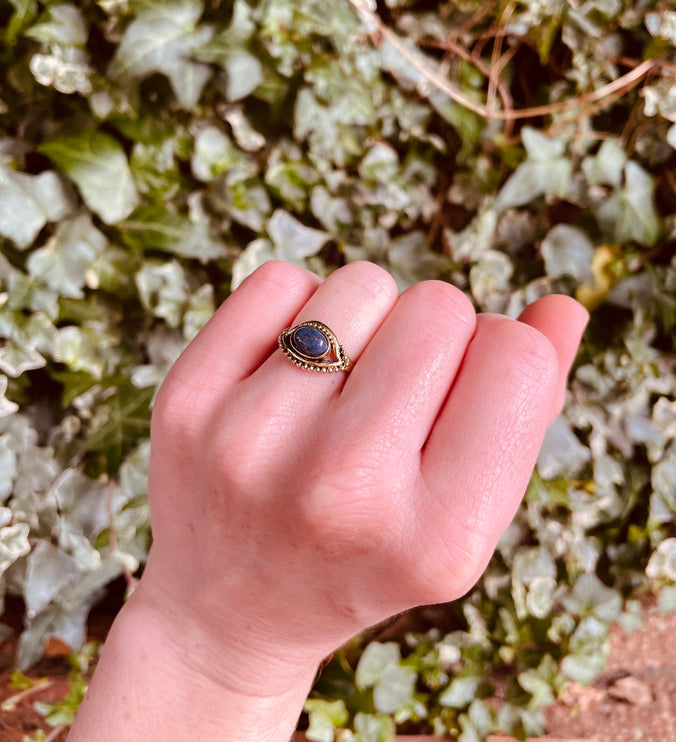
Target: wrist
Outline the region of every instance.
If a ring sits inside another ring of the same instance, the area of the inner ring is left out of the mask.
[[[124,607],[111,629],[102,657],[69,738],[69,742],[116,742],[120,739],[143,739],[147,742],[160,742],[170,738],[179,742],[215,738],[228,742],[287,742],[294,729],[316,672],[315,664],[280,665],[274,668],[273,683],[266,676],[266,661],[269,651],[260,658],[257,683],[251,667],[252,652],[243,638],[242,645],[246,650],[242,655],[234,648],[215,647],[197,630],[188,629],[182,638],[170,635],[177,630],[176,624],[162,616],[140,591]],[[213,659],[204,661],[210,651]]]

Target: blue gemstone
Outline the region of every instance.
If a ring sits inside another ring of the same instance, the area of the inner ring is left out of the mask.
[[[325,335],[315,328],[306,326],[297,328],[293,333],[291,341],[295,349],[304,356],[310,358],[320,358],[328,352],[329,348],[329,342]]]

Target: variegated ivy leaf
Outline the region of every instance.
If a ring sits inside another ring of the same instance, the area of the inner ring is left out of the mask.
[[[482,679],[479,675],[464,675],[454,678],[448,686],[439,697],[439,702],[442,706],[454,708],[464,708],[468,706],[474,698]]]
[[[657,12],[651,12],[646,14],[645,19],[645,25],[651,35],[662,38],[670,42],[672,46],[676,46],[676,11],[664,8]]]
[[[657,549],[652,555],[646,569],[646,574],[651,580],[655,581],[676,584],[676,538],[672,537],[664,540],[658,545]]]
[[[214,126],[208,126],[199,132],[195,139],[194,150],[191,160],[191,166],[194,176],[204,182],[210,182],[223,173],[230,171],[237,165],[245,162],[241,152],[233,145],[229,137],[220,129]]]
[[[145,262],[143,266],[135,275],[135,279],[141,301],[148,312],[153,315],[164,319],[170,327],[174,328],[180,325],[189,293],[189,283],[185,271],[180,263],[174,260],[168,262],[156,260]]]
[[[29,553],[31,548],[28,538],[29,532],[29,526],[25,523],[15,523],[17,524],[0,527],[0,576],[19,558]]]
[[[91,479],[75,469],[67,468],[62,472],[54,483],[51,490],[59,506],[61,531],[76,536],[81,536],[91,541],[106,527],[110,524],[110,513],[112,493],[109,482],[103,477],[96,480]]]
[[[25,583],[24,596],[28,616],[32,618],[47,607],[52,600],[58,596],[69,585],[78,578],[81,573],[73,558],[55,546],[45,541],[40,541],[28,557]]]
[[[0,417],[4,417],[12,414],[18,410],[19,408],[17,404],[7,399],[5,395],[8,385],[8,379],[4,374],[0,374]],[[0,471],[2,468],[2,454],[0,448]],[[2,485],[0,479],[0,499],[2,496]]]
[[[571,276],[580,284],[594,284],[594,277],[591,266],[594,255],[594,246],[585,232],[575,226],[564,224],[558,224],[549,231],[541,245],[541,252],[544,259],[547,276],[552,279],[559,278],[563,276]]]
[[[69,3],[62,3],[49,6],[39,21],[24,33],[28,37],[48,45],[77,46],[85,46],[88,35],[88,30],[81,11],[78,7]]]
[[[355,734],[350,737],[345,737],[346,742],[394,742],[395,738],[395,724],[392,718],[383,714],[370,714],[360,711],[355,716],[354,724]]]
[[[108,242],[105,236],[93,226],[90,214],[82,213],[77,216],[63,221],[58,225],[54,234],[43,247],[32,252],[27,261],[27,268],[30,275],[35,278],[39,278],[63,297],[82,298],[87,273],[98,255],[102,253]]]
[[[45,358],[33,347],[22,343],[18,343],[14,340],[7,340],[4,345],[0,349],[0,370],[11,377],[17,378],[27,371],[44,367],[47,364]]]
[[[209,66],[190,60],[193,53],[209,42],[215,30],[209,25],[197,25],[204,9],[203,0],[140,0],[132,5],[137,16],[127,28],[110,67],[109,74],[122,83],[134,80],[140,80],[156,72],[166,75],[179,102],[183,107],[192,107],[197,103],[204,87],[213,74]]]
[[[646,246],[653,246],[660,235],[660,225],[654,201],[655,180],[637,162],[629,161],[624,168],[624,185],[616,190],[612,196],[597,208],[597,217],[603,229],[618,243],[634,241]]]
[[[48,53],[37,53],[33,55],[30,64],[30,69],[37,82],[45,86],[51,86],[60,93],[69,94],[78,93],[85,96],[92,92],[93,87],[90,79],[94,70],[89,64],[89,58],[84,50],[73,47],[56,47]]]
[[[53,356],[56,361],[66,364],[72,371],[86,371],[96,379],[101,379],[103,375],[115,368],[119,359],[119,339],[110,329],[100,322],[86,322],[79,325],[69,325],[58,329],[54,339]]]
[[[250,94],[262,83],[264,78],[262,65],[258,57],[251,53],[246,46],[256,30],[256,25],[252,19],[253,12],[249,4],[243,0],[235,0],[230,26],[215,37],[195,53],[196,59],[218,64],[223,68],[225,75],[224,89],[226,97],[229,101],[239,100]]]
[[[316,699],[309,699],[305,702],[304,710],[309,716],[309,727],[305,734],[307,738],[313,742],[334,742],[335,730],[344,726],[349,721],[349,713],[342,699],[331,701],[318,698]]]
[[[299,265],[303,265],[303,260],[316,254],[330,237],[326,232],[306,227],[285,210],[277,209],[268,220],[267,231],[275,249],[275,254],[278,259]]]
[[[593,186],[603,184],[619,187],[621,183],[624,166],[627,161],[627,155],[616,139],[607,139],[600,147],[596,155],[587,157],[583,161],[581,167],[589,185]]]
[[[111,136],[98,131],[84,130],[74,135],[53,140],[41,146],[40,150],[56,163],[76,184],[84,201],[91,210],[98,214],[105,223],[114,224],[129,215],[138,202],[138,196],[124,150],[119,142]]]
[[[210,235],[210,227],[207,221],[192,222],[184,216],[160,207],[145,206],[138,209],[120,225],[126,243],[141,250],[158,249],[184,257],[193,258],[204,262],[224,257],[228,254],[228,248]]]
[[[498,196],[497,207],[502,210],[510,207],[524,205],[543,195],[551,195],[563,198],[568,193],[573,167],[571,159],[565,155],[565,142],[553,139],[529,127],[524,127],[522,134],[528,157],[505,182]]]
[[[39,232],[48,221],[59,221],[72,209],[72,201],[58,176],[52,171],[46,171],[38,175],[33,176],[18,172],[0,162],[0,235],[12,240],[19,249],[24,249],[32,244]]]
[[[79,93],[85,96],[92,92],[91,77],[93,70],[89,63],[89,56],[84,48],[89,34],[81,10],[71,3],[51,5],[44,14],[39,22],[28,29],[25,35],[43,44],[43,52],[34,54],[30,62],[30,69],[38,83],[48,86],[52,86],[58,91],[66,94]]]

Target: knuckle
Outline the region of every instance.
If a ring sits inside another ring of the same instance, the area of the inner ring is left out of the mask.
[[[427,280],[413,285],[405,292],[408,299],[420,303],[428,314],[435,317],[452,319],[454,324],[460,323],[466,328],[473,332],[476,320],[476,313],[470,300],[461,290],[449,283],[438,280]]]
[[[558,361],[556,352],[552,343],[545,335],[533,327],[522,322],[514,321],[508,321],[503,324],[502,333],[502,343],[509,351],[517,363],[522,364],[526,372],[535,375],[543,380],[556,378],[558,371]]]
[[[339,273],[342,280],[354,285],[366,294],[369,299],[380,302],[392,302],[398,295],[397,285],[391,275],[383,268],[367,261],[355,261],[340,268],[335,273]]]
[[[318,281],[317,277],[308,270],[283,261],[271,260],[264,263],[251,275],[250,279],[264,294],[266,287],[275,291],[295,292],[304,290],[309,280]]]
[[[202,420],[199,412],[201,392],[189,384],[182,383],[170,374],[161,385],[154,403],[151,419],[151,435],[157,440],[158,438],[181,445],[193,440],[197,437],[201,428]]]

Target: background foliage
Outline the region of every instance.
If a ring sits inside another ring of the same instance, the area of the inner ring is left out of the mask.
[[[24,669],[40,657],[45,639],[54,634],[75,648],[84,644],[87,613],[111,579],[136,572],[146,556],[150,538],[145,479],[148,456],[149,404],[168,367],[228,293],[259,264],[273,256],[326,274],[348,260],[368,259],[389,269],[402,289],[421,278],[442,277],[466,291],[478,309],[516,314],[533,298],[555,291],[577,295],[593,312],[563,415],[551,426],[523,506],[480,583],[464,600],[445,609],[443,626],[409,633],[403,642],[355,640],[328,664],[308,705],[311,740],[373,742],[391,740],[395,727],[456,732],[470,742],[496,729],[531,735],[542,729],[539,710],[571,680],[588,682],[602,666],[609,623],[616,618],[629,628],[641,620],[640,595],[654,590],[665,610],[676,607],[676,385],[673,332],[676,319],[676,9],[668,2],[616,0],[383,1],[313,0],[88,0],[79,3],[0,0],[0,614],[4,594],[23,596],[26,616],[17,660]]]

